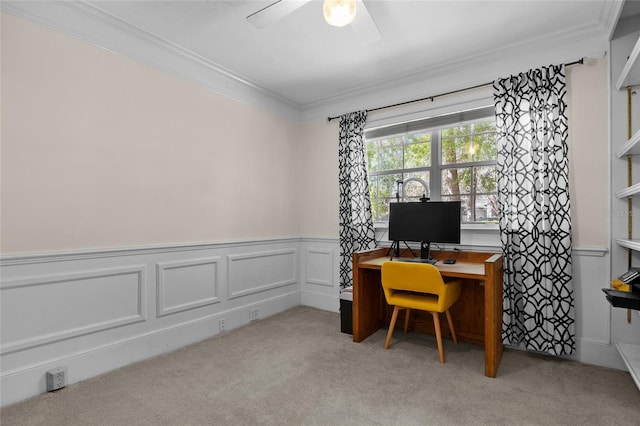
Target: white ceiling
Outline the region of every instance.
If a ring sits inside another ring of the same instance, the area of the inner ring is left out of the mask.
[[[590,30],[603,30],[606,23],[601,22],[612,2],[598,1],[394,1],[367,1],[366,5],[383,36],[382,40],[369,46],[361,46],[349,27],[338,28],[327,25],[322,17],[322,1],[313,1],[265,29],[257,29],[245,20],[247,16],[272,2],[244,1],[91,1],[94,5],[136,26],[208,59],[242,78],[281,96],[301,106],[335,96],[343,92],[416,73],[423,69],[513,46],[523,46],[549,34]]]
[[[497,55],[506,56],[538,51],[595,37],[608,40],[622,11],[622,2],[609,0],[435,1],[363,0],[383,36],[381,41],[364,46],[354,35],[350,27],[336,28],[325,24],[322,15],[322,1],[314,0],[265,29],[257,29],[246,21],[246,17],[274,1],[148,1],[109,1],[61,2],[66,8],[55,7],[49,2],[19,2],[3,1],[3,10],[36,20],[119,53],[141,57],[143,61],[162,68],[179,68],[183,66],[174,58],[172,63],[153,50],[164,49],[214,71],[227,80],[222,86],[208,85],[223,92],[235,85],[254,90],[300,110],[378,88],[392,81],[409,81],[425,74],[444,73]],[[78,24],[78,17],[94,19],[91,23]],[[142,39],[147,45],[135,46]],[[207,78],[195,75],[194,80]]]

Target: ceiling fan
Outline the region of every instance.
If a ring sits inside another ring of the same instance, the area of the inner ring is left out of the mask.
[[[330,23],[331,8],[335,6],[340,8],[345,6],[345,4],[352,3],[355,16],[350,19],[353,21],[346,21],[351,27],[359,41],[363,44],[371,44],[380,40],[382,36],[368,10],[362,0],[352,0],[348,1],[332,0],[325,0],[323,9],[325,18],[330,25],[339,26],[346,25],[342,22],[336,23]],[[261,29],[266,27],[283,18],[313,0],[278,0],[246,17],[248,22]]]

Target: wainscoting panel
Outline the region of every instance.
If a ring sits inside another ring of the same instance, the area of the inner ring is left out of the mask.
[[[310,238],[301,240],[301,248],[304,254],[301,258],[302,277],[301,284],[301,304],[314,307],[321,309],[335,312],[339,312],[339,291],[338,264],[339,243],[338,239]]]
[[[67,383],[72,384],[140,360],[159,355],[219,334],[220,320],[224,318],[226,331],[248,324],[256,309],[260,320],[300,304],[339,313],[338,263],[339,241],[332,238],[283,238],[278,239],[120,249],[98,250],[6,256],[0,257],[0,284],[2,332],[0,336],[0,382],[3,406],[46,392],[45,372],[56,367],[67,366]],[[573,359],[593,364],[621,368],[619,356],[609,340],[610,311],[600,290],[610,279],[610,257],[606,248],[574,249],[574,283],[576,295],[576,325],[578,350]]]
[[[321,249],[307,248],[305,252],[305,263],[306,267],[305,274],[305,283],[330,287],[334,287],[333,274],[333,269],[334,251],[330,249]]]
[[[228,256],[228,289],[229,299],[237,298],[296,283],[297,267],[297,250],[276,250]]]
[[[145,265],[140,266],[76,272],[69,274],[29,277],[3,282],[1,287],[2,315],[2,354],[8,353],[104,330],[146,320],[145,305],[143,301],[145,297]],[[72,299],[67,296],[73,294]]]
[[[163,262],[157,264],[157,316],[163,316],[220,302],[217,289],[218,281],[218,263],[219,257],[212,257],[183,261]]]
[[[272,239],[99,250],[93,250],[4,256],[0,258],[1,285],[0,390],[3,406],[46,392],[46,372],[57,367],[67,367],[67,385],[91,378],[111,370],[201,341],[278,313],[300,304],[299,238]]]

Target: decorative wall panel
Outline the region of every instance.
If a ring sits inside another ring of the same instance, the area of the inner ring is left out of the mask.
[[[296,283],[296,274],[297,250],[276,250],[234,255],[228,255],[228,298],[232,299]]]
[[[220,302],[217,289],[218,281],[218,256],[184,261],[163,262],[157,264],[157,317],[163,316]]]
[[[324,249],[307,248],[305,255],[305,283],[334,287],[333,278],[333,250]]]
[[[142,265],[128,267],[119,267],[97,270],[90,270],[67,274],[28,277],[3,282],[1,288],[2,354],[8,353],[61,340],[146,320],[144,283],[146,267]]]

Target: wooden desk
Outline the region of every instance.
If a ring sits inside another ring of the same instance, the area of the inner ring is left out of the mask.
[[[431,256],[437,259],[456,258],[457,262],[451,266],[437,262],[435,266],[439,269],[444,279],[451,278],[463,278],[463,288],[460,299],[450,308],[458,340],[484,345],[485,351],[485,376],[495,377],[503,352],[501,332],[502,316],[503,272],[502,255],[488,252],[462,252],[432,251]],[[380,273],[382,263],[389,260],[387,247],[353,253],[353,342],[360,342],[381,328],[388,324],[392,310],[386,302],[381,284]],[[411,328],[416,331],[434,334],[434,327],[431,315],[425,312],[412,311]],[[442,334],[450,337],[447,321],[442,321]],[[412,256],[406,252],[400,256]],[[404,324],[399,319],[397,324]]]

